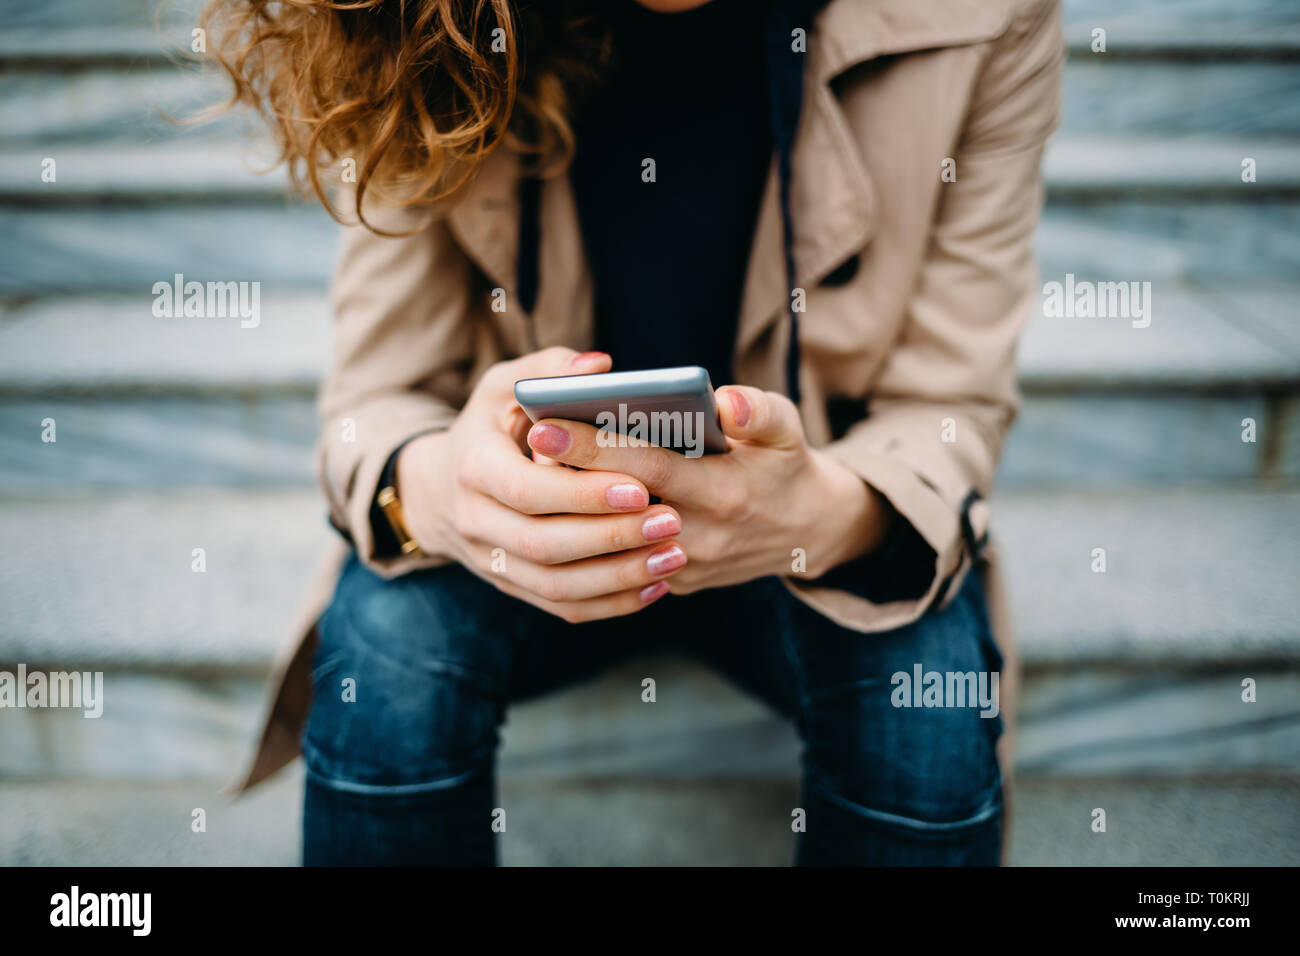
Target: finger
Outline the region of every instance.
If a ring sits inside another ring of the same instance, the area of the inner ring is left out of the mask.
[[[508,553],[540,565],[558,565],[596,556],[612,554],[674,538],[681,530],[680,516],[669,506],[659,505],[631,514],[590,515],[562,514],[543,516],[524,515],[512,509],[495,505],[485,508],[476,518],[475,536],[487,544],[503,546]]]
[[[505,401],[493,405],[500,429],[513,438],[521,450],[525,450],[524,437],[532,423],[528,416],[514,399],[514,384],[523,379],[608,372],[612,365],[612,359],[607,353],[592,351],[580,353],[564,347],[553,347],[493,366],[489,373],[494,376],[492,385],[493,393]]]
[[[717,391],[720,420],[725,435],[735,440],[777,448],[797,449],[805,444],[804,432],[796,406],[784,395],[747,386],[725,386]]]
[[[608,471],[635,476],[651,491],[662,498],[678,500],[696,500],[709,476],[701,471],[702,462],[689,460],[684,455],[583,423],[554,419],[545,419],[537,422],[527,434],[528,445],[536,452],[586,471]]]
[[[499,363],[491,368],[495,384],[513,391],[514,384],[521,379],[604,372],[612,368],[612,358],[606,353],[594,351],[581,352],[562,346],[555,346],[524,355],[512,360]]]
[[[677,541],[668,541],[614,554],[608,554],[558,565],[543,565],[520,557],[508,557],[503,564],[489,553],[482,557],[484,566],[544,600],[556,603],[577,602],[630,590],[638,590],[669,577],[687,564],[686,553]]]
[[[526,435],[532,424],[526,412],[516,403],[511,392],[509,399],[501,402],[497,407],[499,413],[497,418],[499,429],[509,437],[522,454],[530,454],[531,450],[526,446]]]
[[[461,480],[468,486],[523,514],[532,515],[567,514],[607,514],[642,510],[649,505],[649,496],[644,485],[631,476],[601,472],[583,472],[537,464],[521,454],[508,442],[483,444],[478,452],[467,456],[462,467]]]
[[[665,579],[638,589],[633,589],[578,602],[554,602],[543,599],[511,582],[502,580],[501,575],[479,573],[480,577],[488,580],[504,593],[537,607],[569,623],[576,624],[628,615],[641,610],[669,593],[669,585]]]

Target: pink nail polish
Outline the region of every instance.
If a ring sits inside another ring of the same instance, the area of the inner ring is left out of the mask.
[[[647,559],[646,565],[649,573],[656,576],[663,575],[679,569],[687,563],[687,558],[683,550],[679,545],[673,544],[650,555]]]
[[[555,456],[563,453],[569,446],[570,441],[568,433],[561,427],[551,424],[538,424],[533,426],[528,435],[528,442],[530,447],[547,456]]]
[[[669,583],[666,581],[658,581],[647,586],[639,592],[640,600],[644,603],[648,604],[656,600],[661,597],[669,591]]]
[[[660,540],[674,536],[681,532],[681,523],[677,516],[670,512],[665,512],[647,519],[642,526],[643,537],[649,541]]]
[[[733,416],[736,425],[743,427],[749,422],[751,412],[749,403],[745,395],[737,390],[729,390],[727,394],[731,403]]]
[[[610,506],[619,510],[638,510],[649,505],[648,495],[642,488],[636,485],[627,483],[611,485],[605,493],[605,499]]]
[[[607,354],[599,351],[587,351],[578,354],[571,358],[568,364],[570,368],[577,368],[593,362],[597,359],[603,357]]]

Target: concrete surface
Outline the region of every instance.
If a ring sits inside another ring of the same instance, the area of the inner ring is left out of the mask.
[[[1013,865],[1072,866],[1203,866],[1300,865],[1300,777],[1239,781],[1108,779],[1022,782],[1016,792],[1015,826],[1010,861]],[[786,865],[792,857],[791,811],[799,799],[794,781],[722,782],[589,781],[512,783],[505,780],[499,797],[508,824],[500,846],[505,865]],[[222,803],[212,784],[94,784],[90,800],[85,785],[75,783],[10,784],[0,788],[0,865],[295,865],[299,860],[301,782],[295,772],[233,804]],[[1093,808],[1107,810],[1107,832],[1092,833]],[[191,831],[194,808],[206,810],[207,832]]]
[[[161,40],[152,23],[158,0],[55,0],[14,10],[0,33],[0,201],[4,206],[0,245],[0,529],[28,546],[0,553],[0,668],[16,662],[108,669],[108,712],[98,723],[57,711],[0,713],[0,863],[294,863],[297,858],[297,771],[230,807],[214,791],[243,756],[258,713],[261,674],[329,533],[310,481],[311,392],[330,324],[321,291],[335,253],[336,229],[323,211],[282,199],[280,178],[249,175],[237,117],[186,129],[163,119],[219,97],[223,85],[166,60],[163,45],[188,38],[193,0],[166,3]],[[1023,707],[1013,862],[1050,864],[1297,864],[1300,731],[1295,585],[1300,537],[1300,328],[1295,321],[1300,240],[1300,20],[1293,0],[1065,0],[1067,60],[1062,129],[1047,158],[1048,205],[1037,242],[1044,281],[1064,277],[1153,282],[1153,326],[1136,331],[1124,320],[1033,320],[1022,353],[1028,403],[1007,450],[993,516],[1008,557],[1029,678]],[[506,863],[786,863],[796,744],[789,729],[701,671],[653,663],[689,706],[651,711],[622,701],[634,671],[512,711],[502,763]],[[263,326],[243,331],[234,320],[153,320],[150,287],[179,271],[189,279],[262,281]],[[60,443],[38,444],[39,422],[56,417]],[[58,184],[39,182],[39,159],[60,161]],[[1240,183],[1240,158],[1258,160],[1258,182]],[[1259,444],[1239,441],[1244,417],[1258,420]],[[208,833],[190,832],[190,810],[208,809]],[[1108,54],[1088,50],[1095,26],[1108,30]],[[1242,678],[1258,680],[1258,704],[1240,701]],[[1107,548],[1107,574],[1091,573],[1092,548]],[[1093,807],[1107,809],[1108,833],[1089,830]],[[206,549],[208,572],[191,572],[192,548]]]
[[[7,612],[0,620],[0,661],[115,669],[224,666],[263,668],[296,615],[298,602],[322,552],[332,544],[320,501],[313,491],[197,491],[158,497],[154,494],[61,496],[56,507],[42,498],[0,498],[0,526],[26,547],[0,551],[0,591],[7,595]],[[994,524],[1005,554],[1021,646],[1029,663],[1133,666],[1162,662],[1182,666],[1265,660],[1295,661],[1300,653],[1293,596],[1300,537],[1300,490],[1154,489],[1140,491],[1028,492],[1002,496],[993,502]],[[68,467],[77,467],[67,445],[34,444],[35,454],[68,455]],[[1107,573],[1092,572],[1093,548],[1107,551]],[[192,571],[195,548],[205,551],[206,572]]]
[[[1217,671],[1111,670],[1071,667],[1029,671],[1020,697],[1016,764],[1021,776],[1191,776],[1300,773],[1300,669],[1237,666]],[[790,724],[713,673],[678,657],[648,657],[634,660],[587,683],[510,707],[503,731],[502,773],[516,780],[629,779],[692,782],[729,779],[784,780],[797,770],[799,743]],[[0,781],[65,780],[162,781],[231,778],[247,763],[260,723],[267,688],[256,677],[170,675],[111,672],[104,676],[102,717],[90,719],[71,709],[18,709],[0,712]],[[661,695],[654,705],[641,701],[641,680],[654,677]],[[1242,681],[1253,680],[1255,701],[1242,701]]]
[[[327,295],[269,284],[260,294],[259,325],[241,328],[241,318],[155,318],[151,282],[130,294],[60,296],[0,304],[0,387],[15,394],[72,389],[82,392],[184,390],[199,394],[215,391],[311,392],[328,362],[333,323]],[[1272,384],[1294,387],[1300,380],[1300,340],[1293,321],[1300,283],[1216,283],[1212,290],[1175,280],[1152,283],[1149,328],[1134,328],[1128,318],[1031,317],[1017,355],[1022,385],[1030,392],[1085,388],[1106,393],[1118,387],[1143,391],[1234,388],[1254,392]],[[186,281],[215,278],[206,273],[185,275]],[[1065,280],[1044,272],[1043,282]],[[156,280],[172,283],[170,273]]]

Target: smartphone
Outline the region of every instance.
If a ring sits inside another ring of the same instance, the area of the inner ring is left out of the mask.
[[[631,437],[693,457],[727,452],[728,447],[720,425],[714,394],[707,370],[698,366],[525,379],[514,383],[515,398],[533,422],[549,417],[587,423],[603,431],[598,440],[616,444]]]

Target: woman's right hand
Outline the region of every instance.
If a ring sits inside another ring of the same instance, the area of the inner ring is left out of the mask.
[[[451,429],[415,438],[402,449],[397,462],[397,488],[411,533],[425,553],[450,557],[505,592],[572,623],[624,615],[639,610],[668,592],[666,578],[686,564],[686,554],[674,539],[681,529],[680,517],[669,505],[650,505],[646,487],[637,479],[617,473],[575,470],[532,458],[525,439],[531,423],[513,397],[513,383],[523,378],[604,372],[612,367],[609,355],[555,347],[492,366],[482,377]]]

